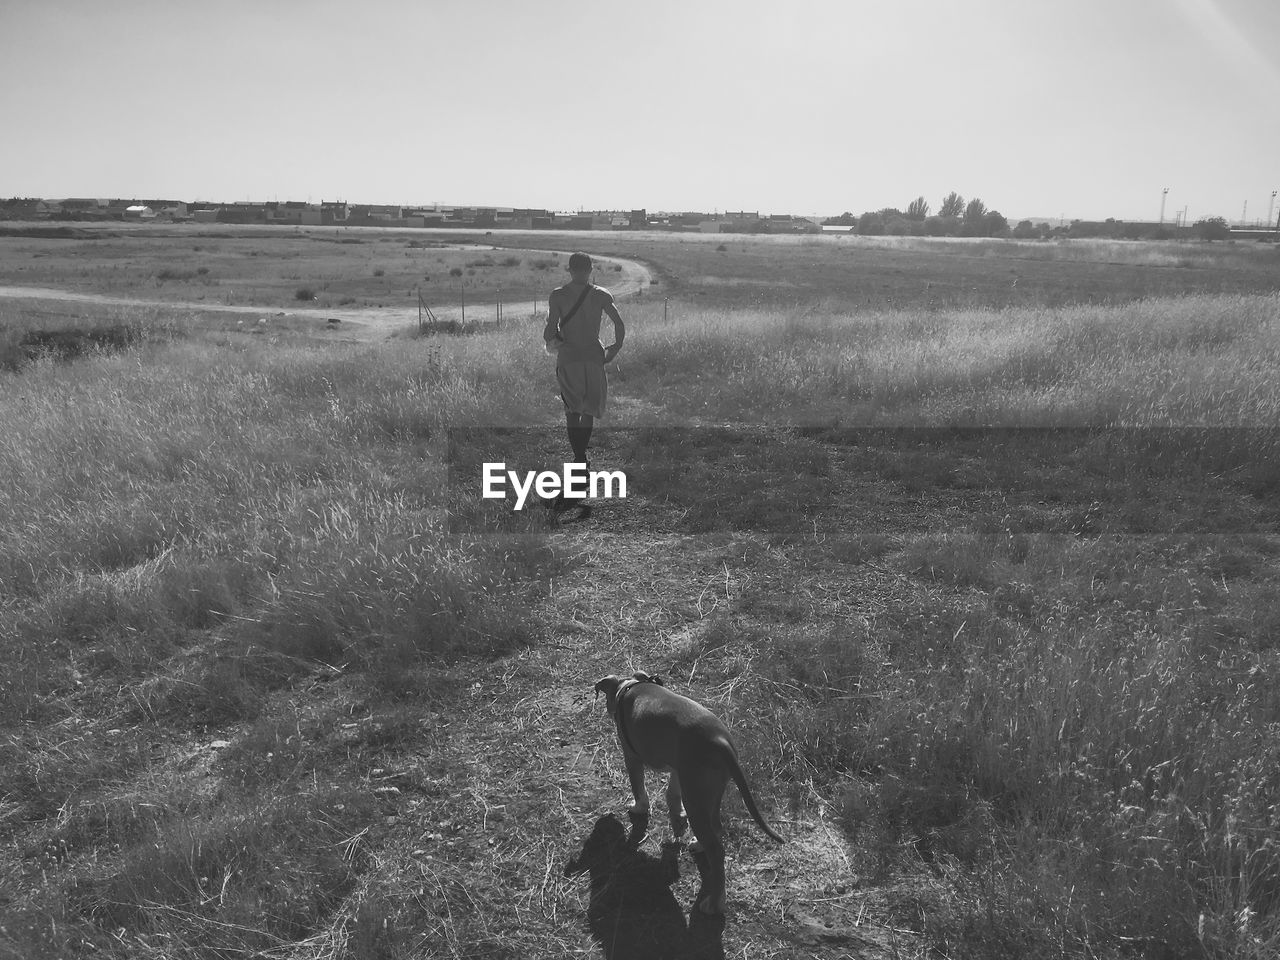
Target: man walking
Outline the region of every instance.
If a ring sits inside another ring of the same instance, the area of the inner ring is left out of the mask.
[[[568,437],[575,462],[587,464],[587,449],[595,419],[604,415],[607,397],[607,381],[605,365],[614,359],[622,347],[626,329],[609,291],[590,282],[593,266],[591,258],[583,253],[573,253],[569,260],[570,283],[555,289],[548,298],[548,314],[544,335],[547,352],[557,357],[556,374],[565,411]],[[603,314],[608,315],[614,326],[614,342],[606,349],[598,337]]]

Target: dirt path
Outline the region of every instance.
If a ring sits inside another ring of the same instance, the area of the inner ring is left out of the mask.
[[[192,301],[160,300],[68,291],[54,288],[0,285],[0,299],[29,299],[128,307],[139,306],[216,313],[229,313],[257,318],[285,317],[322,323],[332,317],[344,322],[344,332],[359,340],[383,340],[418,322],[418,304],[382,308],[304,307],[281,310],[277,307]],[[610,282],[604,285],[619,299],[634,295],[648,288],[653,279],[649,269],[638,261],[615,257],[597,257],[598,275],[607,277]],[[463,311],[461,302],[429,303],[436,318],[442,321],[461,320]],[[471,317],[492,317],[494,305],[490,300],[468,305]],[[529,249],[521,252],[540,254],[558,251]],[[616,265],[622,268],[619,272],[612,269]]]
[[[401,832],[386,848],[411,848],[433,818],[446,819],[470,852],[437,851],[432,868],[463,879],[481,902],[500,903],[503,897],[538,905],[525,922],[530,940],[559,946],[540,955],[691,957],[763,956],[869,960],[920,955],[922,936],[902,923],[900,903],[921,890],[926,878],[878,870],[876,853],[847,833],[838,794],[809,782],[769,777],[770,725],[760,724],[736,669],[724,662],[738,655],[730,647],[701,649],[706,631],[727,618],[756,617],[766,630],[770,598],[803,594],[820,624],[846,622],[852,635],[865,617],[887,606],[903,589],[894,573],[869,564],[818,573],[798,566],[755,534],[696,536],[683,532],[683,505],[645,496],[643,485],[625,500],[597,504],[593,520],[556,526],[548,537],[569,566],[554,578],[537,617],[551,629],[546,639],[487,673],[470,675],[449,736],[405,763],[406,782],[422,781],[421,765],[440,762],[440,750],[447,752],[453,772],[448,794],[472,798],[460,811],[406,806]],[[648,777],[655,808],[646,842],[598,876],[560,877],[562,869],[588,847],[592,832],[625,826],[630,793],[615,730],[591,688],[600,677],[638,669],[659,673],[678,691],[701,701],[729,720],[748,759],[748,776],[762,810],[788,841],[774,846],[753,826],[732,786],[725,800],[729,855],[729,915],[723,927],[706,932],[688,912],[699,886],[698,872],[687,850],[679,855],[679,880],[662,882],[668,835],[660,776]],[[592,448],[596,469],[628,468],[631,442],[612,417]],[[640,402],[616,412],[626,426],[668,421],[660,407]],[[502,450],[520,462],[544,454],[558,424],[547,422],[548,434]],[[505,863],[536,864],[541,870],[516,872]],[[633,952],[612,952],[619,941],[629,943]]]

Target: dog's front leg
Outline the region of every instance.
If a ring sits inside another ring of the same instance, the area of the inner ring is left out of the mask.
[[[638,826],[647,825],[650,811],[650,802],[645,785],[643,761],[628,749],[624,749],[624,758],[631,786],[634,802],[627,813],[633,824]]]

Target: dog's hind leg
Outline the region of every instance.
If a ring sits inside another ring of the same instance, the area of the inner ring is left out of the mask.
[[[679,778],[677,773],[673,771],[670,775],[666,791],[666,796],[669,818],[673,836],[677,841],[681,838],[687,829],[688,821],[684,808]]]
[[[724,914],[726,889],[725,852],[722,840],[723,829],[720,812],[722,797],[728,781],[728,774],[720,769],[705,769],[686,771],[683,779],[687,796],[695,798],[696,802],[686,808],[689,823],[696,839],[690,848],[703,869],[703,883],[696,902],[696,908],[707,914]]]

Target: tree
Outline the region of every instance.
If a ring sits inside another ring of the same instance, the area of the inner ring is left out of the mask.
[[[953,191],[944,198],[939,212],[939,216],[945,218],[960,218],[964,210],[964,200],[959,194]]]
[[[1034,239],[1040,235],[1030,219],[1024,219],[1018,223],[1014,229],[1012,234],[1015,239]]]
[[[982,220],[982,235],[990,237],[1003,237],[1009,234],[1009,226],[1006,218],[997,211],[992,210],[985,213]]]
[[[908,205],[905,218],[915,221],[923,221],[928,217],[930,208],[923,196],[919,196]]]
[[[912,221],[907,220],[900,215],[895,214],[891,216],[886,216],[883,221],[885,234],[893,236],[905,236],[910,234],[910,229]]]
[[[1225,218],[1219,216],[1201,219],[1194,224],[1193,231],[1197,237],[1208,241],[1229,239],[1231,233]]]
[[[963,218],[967,221],[981,221],[988,211],[984,202],[977,198],[974,198],[967,203],[964,209]]]

